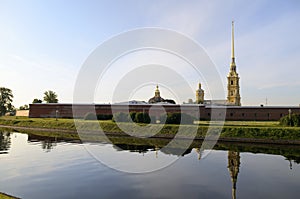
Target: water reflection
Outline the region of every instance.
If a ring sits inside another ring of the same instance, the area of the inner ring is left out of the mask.
[[[43,150],[43,151],[48,152],[49,152],[56,146],[58,141],[56,137],[52,138],[54,137],[50,137],[40,136],[36,135],[28,134],[28,142],[35,143],[39,143],[41,146]],[[60,142],[62,141],[61,139]]]
[[[284,156],[287,161],[288,161],[287,165],[291,170],[293,167],[293,163],[300,164],[300,147],[291,145],[291,146],[282,145],[258,144],[236,143],[217,143],[214,148],[214,150],[224,150],[228,151],[228,168],[232,177],[233,187],[233,196],[235,195],[236,181],[239,170],[240,160],[240,152],[245,152],[258,153],[280,155]],[[164,146],[168,144],[170,140],[162,139],[150,139],[122,137],[111,136],[109,138],[113,144],[113,148],[117,151],[124,151],[135,152],[143,154],[154,152],[156,159],[159,155],[159,151],[166,155],[183,156],[190,154],[193,148],[198,155],[198,160],[202,159],[203,151],[200,151],[202,141],[195,141],[191,146],[191,148],[187,149],[182,155],[182,150],[175,148],[164,148]],[[39,142],[42,148],[45,152],[49,152],[56,147],[58,142],[72,142],[81,143],[80,140],[69,139],[36,135],[32,134],[28,134],[28,142]],[[10,138],[9,133],[1,133],[1,153],[7,153],[10,143]],[[182,146],[179,142],[178,147]],[[101,141],[97,141],[97,143],[102,143]],[[181,142],[185,142],[183,139]]]
[[[239,171],[240,165],[240,153],[238,152],[232,151],[228,151],[228,169],[230,173],[232,184],[232,198],[235,199],[236,197],[236,189],[237,179]]]
[[[78,140],[29,134],[8,133],[4,132],[0,134],[0,149],[14,155],[4,155],[0,172],[0,178],[1,190],[25,198],[42,198],[38,196],[49,194],[47,198],[71,198],[71,192],[79,196],[88,198],[86,194],[92,198],[113,198],[121,195],[125,197],[135,196],[131,198],[146,198],[147,194],[153,194],[154,198],[164,197],[182,198],[186,193],[188,198],[200,198],[201,193],[204,198],[257,198],[268,198],[272,195],[280,199],[286,193],[289,197],[298,195],[297,183],[300,179],[299,168],[300,146],[293,146],[234,143],[218,143],[210,156],[205,156],[207,151],[200,150],[202,142],[196,141],[181,155],[176,148],[163,149],[169,140],[157,139],[136,139],[125,137],[109,137],[115,145],[105,144],[101,142],[92,143],[97,147],[105,146],[104,150],[109,148],[114,153],[121,154],[121,156],[136,155],[143,161],[143,155],[152,157],[152,161],[170,156],[180,156],[179,161],[167,169],[143,175],[129,175],[113,171],[108,168],[99,166],[90,156],[85,154],[84,149]],[[29,183],[28,186],[23,186],[24,182]],[[38,189],[31,189],[31,187],[38,187]],[[255,189],[261,190],[255,193]],[[265,155],[273,154],[278,156]],[[100,183],[104,187],[99,187]],[[293,168],[292,172],[289,168]],[[136,196],[129,194],[137,194]]]
[[[281,155],[285,157],[288,162],[290,170],[292,167],[292,162],[299,164],[300,156],[300,148],[297,146],[268,145],[258,144],[232,143],[218,143],[214,148],[214,150],[227,150],[228,152],[227,159],[228,163],[227,167],[231,178],[232,187],[232,198],[235,199],[237,198],[237,186],[238,176],[240,169],[241,161],[240,152],[262,153],[267,154],[272,154]],[[109,137],[113,144],[113,148],[117,151],[125,151],[144,154],[154,152],[156,158],[158,158],[158,150],[164,154],[178,156],[184,156],[191,153],[193,149],[198,154],[196,159],[201,160],[203,153],[200,149],[202,142],[200,141],[196,141],[192,144],[191,148],[187,149],[182,155],[181,151],[176,148],[164,148],[164,146],[170,141],[166,140],[152,139],[147,140],[139,138],[113,137]],[[74,142],[74,140],[61,140],[61,139],[45,137],[41,136],[29,135],[28,137],[28,141],[33,142],[39,141],[42,147],[46,152],[50,152],[57,144],[59,142]]]
[[[158,150],[164,154],[178,156],[184,156],[190,154],[194,148],[198,156],[199,161],[203,155],[203,151],[200,151],[202,141],[194,141],[189,149],[186,149],[184,153],[181,153],[180,146],[185,146],[180,142],[187,142],[184,140],[179,140],[177,148],[164,148],[169,143],[169,139],[165,139],[149,138],[150,139],[127,137],[109,136],[110,141],[113,143],[113,148],[117,151],[126,151],[144,154],[149,153],[155,152],[155,156],[159,157],[158,156]],[[236,152],[248,152],[256,154],[260,153],[265,154],[282,155],[288,162],[288,166],[292,169],[293,162],[299,165],[300,161],[300,146],[294,145],[283,145],[261,144],[238,143],[236,142],[232,143],[228,142],[219,142],[214,146],[213,150],[218,150]],[[49,152],[56,147],[58,142],[77,143],[81,143],[81,141],[77,139],[73,139],[53,137],[44,136],[32,134],[28,133],[28,142],[35,142],[40,143],[41,147],[45,152]],[[10,142],[10,138],[9,133],[0,133],[1,145],[1,150],[9,148]],[[97,142],[92,142],[98,144],[106,144],[106,142],[102,142],[100,138]]]
[[[11,144],[11,140],[10,133],[6,132],[0,132],[0,154],[7,154]]]
[[[52,142],[51,140],[43,140],[42,142],[41,140],[42,148],[45,152],[49,152],[56,146],[56,142]]]

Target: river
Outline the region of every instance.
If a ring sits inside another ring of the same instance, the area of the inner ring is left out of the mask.
[[[164,147],[166,140],[157,141],[153,140],[147,144],[143,144],[116,137],[111,139],[113,143],[83,143],[79,140],[59,139],[23,133],[1,131],[0,136],[0,191],[21,198],[138,198],[283,198],[297,198],[300,194],[299,184],[300,180],[300,146],[272,145],[256,145],[237,143],[219,143],[211,150],[205,149],[201,150],[201,143],[193,143],[190,148],[181,153],[175,148],[168,150]],[[95,156],[95,149],[102,152]],[[156,167],[158,163],[160,167]]]

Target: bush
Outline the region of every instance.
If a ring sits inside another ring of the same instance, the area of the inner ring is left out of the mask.
[[[298,114],[292,114],[291,116],[287,115],[281,118],[280,117],[279,123],[280,121],[280,125],[285,126],[300,126],[300,115]]]
[[[135,122],[138,123],[145,123],[149,124],[151,121],[151,119],[148,113],[145,113],[139,112],[135,114]]]
[[[184,113],[182,114],[181,115],[181,121],[182,119],[181,123],[184,124],[193,124],[195,119],[194,117],[188,114]]]
[[[108,114],[110,115],[103,114],[99,114],[98,116],[97,114],[97,119],[100,120],[112,120],[113,116],[114,115]]]
[[[134,122],[136,122],[136,112],[130,112],[129,115],[130,119]],[[129,121],[130,121],[130,120],[129,119]]]
[[[131,116],[126,113],[122,112],[117,112],[119,113],[115,113],[113,116],[113,121],[116,122],[129,122],[129,116]]]
[[[165,114],[160,117],[161,122],[162,121],[165,121],[166,124],[193,124],[194,118],[191,116],[187,114],[178,112],[174,112],[176,113],[167,113],[165,116]]]
[[[156,120],[156,116],[151,115],[150,117],[150,121],[152,124],[156,124],[157,118]]]
[[[145,123],[149,124],[151,121],[151,119],[148,113],[136,112],[131,112],[128,114],[123,112],[119,112],[115,114],[114,113],[113,120],[115,122],[131,122],[131,120],[136,123]]]
[[[96,120],[97,118],[96,114],[92,112],[90,112],[86,114],[85,113],[84,120]]]
[[[114,117],[112,115],[108,115],[102,114],[97,115],[93,112],[91,112],[87,113],[84,117],[84,120],[110,120]]]

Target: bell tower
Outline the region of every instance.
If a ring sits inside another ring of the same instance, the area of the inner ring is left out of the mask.
[[[240,90],[239,83],[239,77],[237,71],[236,73],[236,68],[234,50],[234,23],[232,20],[232,43],[231,56],[232,60],[230,66],[230,71],[227,77],[228,82],[227,87],[228,92],[227,97],[227,105],[237,106],[241,106],[241,100],[239,90]]]
[[[196,104],[203,104],[204,102],[204,91],[201,87],[201,83],[198,84],[198,89],[196,91]]]

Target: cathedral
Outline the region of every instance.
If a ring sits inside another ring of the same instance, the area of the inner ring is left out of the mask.
[[[174,100],[172,99],[165,99],[160,96],[159,86],[157,84],[155,92],[154,97],[150,98],[148,101],[149,104],[162,103],[172,104],[176,104]]]
[[[199,109],[201,114],[199,120],[211,120],[214,106],[226,106],[225,120],[232,121],[277,121],[284,116],[289,114],[291,111],[295,114],[300,114],[300,107],[290,106],[284,107],[280,106],[276,107],[252,106],[243,107],[241,104],[240,87],[239,82],[240,78],[237,72],[237,67],[235,62],[234,35],[234,22],[232,22],[231,43],[231,61],[227,78],[227,98],[219,100],[214,99],[212,100],[205,100],[205,92],[200,82],[196,91],[196,97],[195,101],[191,99],[188,100],[189,107]],[[57,118],[57,112],[59,112],[59,118],[74,118],[74,109],[80,110],[80,114],[75,116],[82,119],[90,110],[90,104],[38,104],[30,104],[29,117],[32,118]],[[114,111],[118,110],[120,112],[124,111],[124,109],[129,107],[131,112],[149,112],[153,104],[159,104],[163,106],[166,112],[181,112],[181,105],[176,103],[173,99],[166,99],[162,97],[158,85],[157,85],[153,96],[147,102],[134,100],[120,103],[114,103],[115,107]],[[112,104],[92,104],[95,108],[97,115],[112,115]]]
[[[225,100],[205,100],[204,97],[204,91],[201,87],[201,83],[198,84],[198,88],[196,91],[196,98],[194,102],[192,99],[188,99],[188,104],[193,104],[214,105],[218,105],[225,106],[223,105],[232,106],[241,106],[240,88],[239,83],[239,79],[240,79],[236,69],[235,57],[234,40],[234,23],[232,20],[231,48],[231,59],[230,68],[229,72],[227,76],[227,99]],[[162,103],[164,103],[175,104],[175,100],[165,99],[160,96],[160,92],[158,86],[158,84],[155,91],[154,97],[150,98],[148,101],[149,104]]]
[[[227,77],[227,99],[225,100],[204,100],[204,91],[201,87],[201,83],[199,83],[199,87],[196,91],[196,99],[195,103],[198,104],[209,104],[222,105],[237,106],[241,106],[240,88],[239,83],[239,76],[237,72],[236,67],[234,49],[234,22],[232,22],[232,36],[231,41],[232,39],[231,48],[231,60],[230,69],[229,73]]]

